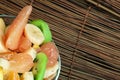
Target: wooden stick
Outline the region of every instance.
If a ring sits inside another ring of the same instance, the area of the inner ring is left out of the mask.
[[[120,14],[117,13],[104,6],[92,0],[86,0],[89,2],[105,10],[118,17],[120,17]]]

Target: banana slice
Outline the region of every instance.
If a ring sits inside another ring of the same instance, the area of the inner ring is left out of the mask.
[[[6,74],[7,74],[9,69],[10,65],[9,61],[3,58],[0,58],[0,65],[3,69],[3,73]]]
[[[52,39],[52,34],[47,23],[45,21],[39,19],[31,21],[31,24],[33,24],[39,28],[40,29],[41,29],[45,38],[44,43],[50,42]]]
[[[1,17],[0,19],[0,31],[1,29],[4,33],[5,27],[5,23],[3,19]]]
[[[5,28],[5,24],[3,19],[1,17],[0,20],[0,53],[9,51],[5,48],[3,40],[4,32]]]
[[[0,80],[3,80],[3,69],[0,65]]]
[[[53,75],[53,77],[56,73],[59,67],[58,61],[53,67],[47,68],[46,69],[44,77],[44,79],[48,79],[49,77]]]
[[[32,24],[27,24],[25,27],[25,36],[34,44],[38,45],[42,44],[44,40],[44,36],[40,29],[34,25]]]
[[[7,47],[6,49],[4,45],[3,38],[4,34],[2,30],[0,28],[0,53],[9,51],[7,49]]]
[[[24,74],[23,72],[22,79],[20,80],[34,80],[33,73],[31,72],[25,72]]]
[[[36,57],[37,52],[36,51],[35,49],[31,47],[31,48],[25,51],[24,53],[26,53],[30,55],[33,59],[33,61]]]

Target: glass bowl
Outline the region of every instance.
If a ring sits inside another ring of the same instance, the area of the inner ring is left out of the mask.
[[[5,20],[5,24],[8,24],[6,25],[10,24],[10,22],[16,17],[14,15],[10,15],[0,14],[0,18],[3,18]],[[58,61],[58,66],[59,66],[55,76],[53,80],[58,80],[59,76],[60,76],[61,66],[61,59],[59,54]],[[53,42],[54,42],[54,41],[53,40]]]

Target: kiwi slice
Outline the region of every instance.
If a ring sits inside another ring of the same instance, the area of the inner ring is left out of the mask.
[[[45,72],[48,59],[46,55],[47,54],[42,53],[44,52],[39,52],[41,53],[38,53],[35,60],[35,64],[32,70],[32,71],[34,75],[35,80],[43,80]]]
[[[30,22],[32,24],[36,26],[42,30],[40,31],[42,31],[45,38],[44,43],[50,42],[52,39],[52,35],[48,25],[46,22],[40,19],[36,19],[38,20],[34,20]]]

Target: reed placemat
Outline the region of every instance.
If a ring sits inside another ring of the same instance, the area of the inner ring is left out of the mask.
[[[40,18],[44,20],[48,23],[53,35],[53,38],[60,52],[61,57],[62,61],[62,68],[59,80],[120,80],[120,0],[34,0],[33,5],[33,11],[31,15],[30,20]],[[0,3],[0,14],[4,14],[17,15],[17,14],[22,7],[30,3],[30,0],[1,0]]]

